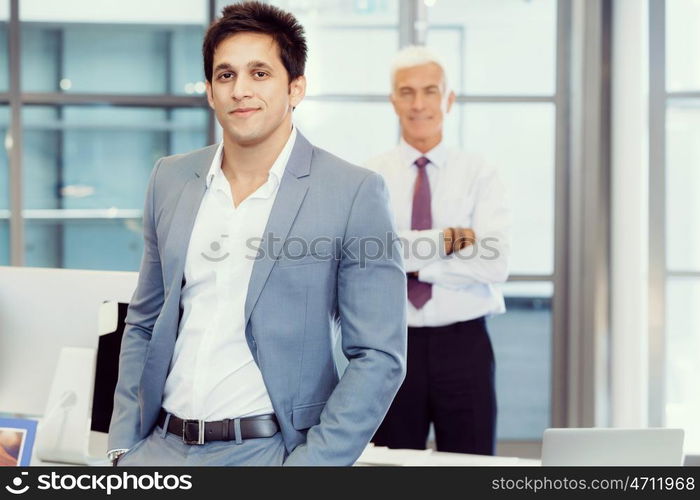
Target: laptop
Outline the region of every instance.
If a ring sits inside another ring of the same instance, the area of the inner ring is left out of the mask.
[[[624,429],[618,428],[553,428],[544,430],[542,456],[542,466],[679,466],[683,464],[683,445],[684,433],[683,429],[662,428]]]

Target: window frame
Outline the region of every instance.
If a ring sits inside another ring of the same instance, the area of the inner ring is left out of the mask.
[[[666,425],[666,411],[667,399],[666,388],[668,361],[667,352],[668,333],[666,328],[667,310],[667,286],[670,280],[677,278],[700,279],[700,270],[670,270],[667,261],[667,196],[667,143],[666,138],[667,110],[674,100],[689,99],[700,100],[700,89],[696,91],[667,91],[666,45],[666,0],[649,0],[649,183],[654,189],[649,189],[649,234],[654,236],[649,239],[649,296],[655,299],[649,301],[649,354],[648,417],[650,425],[662,427]]]

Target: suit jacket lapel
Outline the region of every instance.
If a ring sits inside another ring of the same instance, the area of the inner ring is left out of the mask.
[[[262,251],[254,264],[249,283],[245,307],[245,325],[249,321],[252,311],[261,293],[273,267],[282,250],[283,246],[307,192],[308,188],[308,181],[313,147],[301,133],[297,132],[297,137],[289,159],[272,208],[262,239],[261,246]]]
[[[194,165],[190,177],[183,187],[174,212],[170,230],[167,238],[165,250],[166,255],[171,255],[175,258],[168,262],[171,279],[170,284],[178,297],[182,282],[189,243],[193,228],[206,188],[205,178],[216,151],[216,145],[203,151],[201,156],[193,161]]]

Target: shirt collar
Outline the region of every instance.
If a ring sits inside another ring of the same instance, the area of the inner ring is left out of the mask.
[[[297,136],[297,128],[293,126],[292,131],[284,147],[276,159],[269,171],[268,181],[273,178],[278,186],[280,183]],[[210,187],[215,177],[220,175],[223,176],[222,166],[223,148],[223,139],[219,144],[206,177],[206,188]]]
[[[418,158],[424,156],[430,160],[430,163],[438,167],[442,167],[446,164],[447,154],[447,149],[442,141],[432,149],[425,153],[422,153],[406,142],[402,136],[399,143],[399,151],[402,164],[408,166],[412,166]]]

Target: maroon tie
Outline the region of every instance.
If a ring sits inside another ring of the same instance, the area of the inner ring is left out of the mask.
[[[432,228],[431,197],[429,180],[427,174],[426,167],[429,161],[426,157],[420,157],[415,161],[418,171],[414,187],[411,229],[416,230],[426,230]],[[420,309],[432,298],[432,285],[428,283],[422,282],[415,278],[408,277],[408,299],[416,309]]]

